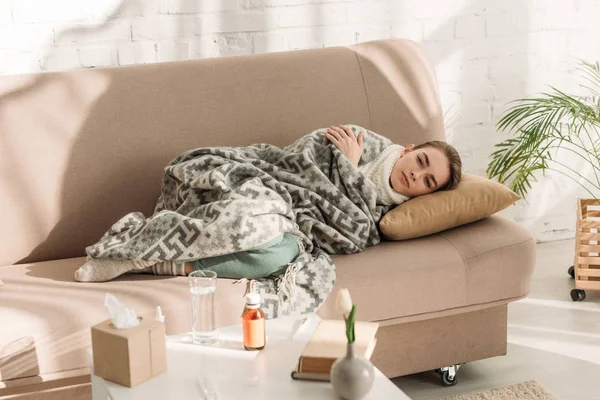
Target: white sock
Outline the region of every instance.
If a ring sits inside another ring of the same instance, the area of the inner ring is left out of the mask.
[[[80,282],[103,282],[111,280],[132,270],[140,270],[151,266],[157,263],[157,261],[145,261],[141,260],[137,261],[127,260],[99,259],[89,258],[75,273],[73,278]]]
[[[185,269],[185,263],[177,263],[173,261],[165,261],[163,262],[159,262],[151,266],[152,272],[155,275],[184,276],[186,276]]]
[[[128,273],[141,273],[158,275],[179,276],[188,276],[185,272],[185,264],[183,263],[177,264],[171,261],[163,261],[147,267],[143,269],[139,269],[129,271]]]

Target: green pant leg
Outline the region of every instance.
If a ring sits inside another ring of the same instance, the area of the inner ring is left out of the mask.
[[[225,278],[239,279],[243,278],[252,279],[262,278],[267,276],[284,272],[287,267],[287,264],[295,260],[299,253],[298,245],[293,237],[286,232],[284,235],[260,247],[251,250],[202,259],[197,260],[192,263],[194,270],[202,269],[216,272],[218,277]]]

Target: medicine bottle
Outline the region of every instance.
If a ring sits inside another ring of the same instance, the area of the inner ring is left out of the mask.
[[[243,336],[244,346],[246,350],[262,350],[266,344],[265,319],[264,313],[260,307],[260,294],[253,292],[246,295],[246,305],[242,314]]]

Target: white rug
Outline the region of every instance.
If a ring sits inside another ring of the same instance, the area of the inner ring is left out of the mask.
[[[522,383],[489,390],[481,392],[472,393],[463,395],[459,395],[441,398],[440,400],[557,400],[556,397],[549,393],[536,382],[534,380]]]

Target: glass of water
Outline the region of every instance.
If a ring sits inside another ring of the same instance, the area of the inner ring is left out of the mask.
[[[190,288],[192,315],[192,321],[193,343],[196,344],[209,345],[218,342],[218,329],[217,320],[216,297],[217,274],[213,271],[201,270],[197,270],[188,275]]]

